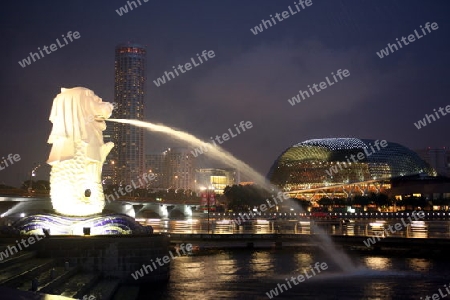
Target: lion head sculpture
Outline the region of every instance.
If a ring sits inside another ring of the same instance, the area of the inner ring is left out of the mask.
[[[101,147],[103,143],[102,131],[106,130],[106,123],[101,119],[106,119],[110,117],[112,113],[113,107],[112,103],[104,102],[91,90],[81,87],[77,87],[69,89],[62,88],[60,94],[58,94],[54,100],[49,120],[53,123],[53,127],[47,143],[53,144],[53,146],[47,162],[50,164],[72,158],[74,157],[74,141],[82,141],[88,144],[88,158],[98,162],[104,160],[101,151]]]

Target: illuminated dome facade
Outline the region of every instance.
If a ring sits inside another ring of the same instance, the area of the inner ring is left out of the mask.
[[[414,152],[399,144],[385,141],[353,138],[327,138],[308,140],[291,146],[278,157],[269,171],[268,178],[272,183],[287,191],[317,188],[341,184],[389,179],[394,177],[419,174],[423,174],[436,177],[436,172]]]

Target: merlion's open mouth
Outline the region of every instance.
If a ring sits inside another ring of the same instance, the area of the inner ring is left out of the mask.
[[[94,115],[94,120],[99,121],[105,121],[106,118],[104,116],[100,115],[96,115],[95,117]]]

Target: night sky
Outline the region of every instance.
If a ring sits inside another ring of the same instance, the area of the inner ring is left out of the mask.
[[[221,135],[239,121],[251,121],[254,127],[223,144],[224,148],[265,175],[279,154],[293,144],[312,138],[337,137],[356,137],[397,142],[415,150],[426,147],[450,147],[448,131],[450,116],[444,116],[419,130],[413,124],[434,110],[449,105],[450,27],[450,1],[434,1],[312,0],[312,5],[256,35],[249,31],[271,15],[294,9],[294,0],[148,1],[119,17],[116,10],[128,3],[123,0],[102,1],[66,0],[62,1],[6,1],[0,13],[2,49],[1,69],[0,157],[11,153],[20,155],[20,161],[0,171],[0,182],[15,185],[26,179],[34,163],[46,161],[51,146],[46,143],[52,126],[48,119],[53,100],[62,87],[82,86],[91,89],[105,101],[113,102],[114,76],[114,49],[117,44],[131,40],[147,47],[147,76],[145,106],[145,120],[181,129],[208,141],[210,136]],[[318,84],[339,69],[348,69],[351,76],[293,106],[287,100],[314,83]],[[185,64],[204,50],[214,50],[215,57],[157,88],[153,82],[177,64]],[[436,22],[439,28],[381,59],[375,54],[397,39],[412,34],[427,22]],[[78,31],[81,37],[23,68],[17,63],[45,45],[49,46],[69,31]],[[146,133],[147,154],[175,146],[191,146],[164,138],[160,134]],[[38,179],[48,179],[49,167],[38,170]]]

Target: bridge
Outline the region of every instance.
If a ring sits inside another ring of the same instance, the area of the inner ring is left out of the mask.
[[[189,218],[193,216],[193,212],[199,204],[187,203],[165,202],[151,201],[141,198],[134,198],[122,199],[110,202],[106,202],[104,212],[109,212],[122,213],[134,217],[138,215],[142,218],[151,218],[172,219]],[[22,217],[25,215],[47,213],[53,213],[53,209],[51,201],[49,197],[21,196],[14,196],[4,195],[0,197],[0,217]]]
[[[379,193],[385,188],[390,188],[389,178],[385,178],[383,179],[376,179],[358,182],[346,183],[330,185],[326,185],[318,187],[309,188],[303,189],[294,189],[287,192],[291,198],[298,198],[303,197],[307,199],[307,200],[311,200],[323,197],[332,198],[337,197],[342,198],[348,198],[356,195],[360,195],[364,196],[371,192]]]

